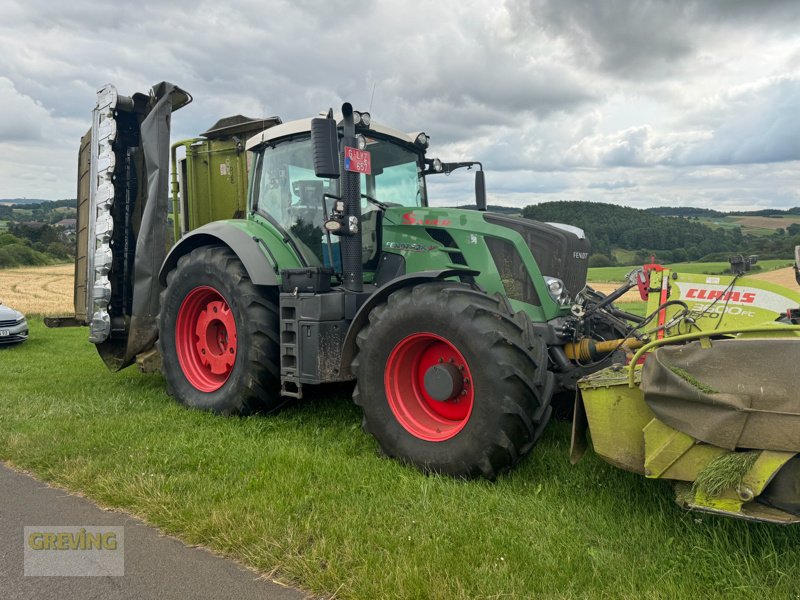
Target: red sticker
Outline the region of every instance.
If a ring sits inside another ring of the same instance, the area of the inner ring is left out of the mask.
[[[356,148],[348,147],[344,148],[345,155],[344,162],[345,170],[368,175],[371,174],[371,156],[369,152],[364,150],[360,150]]]

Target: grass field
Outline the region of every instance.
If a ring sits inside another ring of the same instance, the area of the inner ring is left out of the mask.
[[[693,263],[676,263],[664,266],[675,271],[689,273],[721,274],[727,272],[730,266],[728,262],[695,262]],[[634,269],[634,266],[618,266],[616,267],[608,267],[590,268],[588,274],[589,281],[623,281],[627,273]],[[786,267],[793,263],[789,258],[785,260],[765,260],[757,263],[763,272]]]
[[[800,528],[782,528],[684,512],[673,503],[670,485],[617,470],[590,455],[573,468],[568,462],[569,426],[554,422],[529,458],[494,484],[426,476],[378,455],[376,444],[359,430],[360,413],[350,402],[347,389],[324,388],[320,394],[270,417],[224,418],[182,409],[166,397],[161,376],[141,374],[132,369],[117,374],[107,373],[86,337],[86,329],[48,330],[35,318],[28,343],[0,350],[4,376],[0,409],[0,457],[52,483],[83,494],[104,505],[130,511],[189,543],[207,546],[285,582],[339,598],[695,598],[700,597],[797,598],[800,575]]]

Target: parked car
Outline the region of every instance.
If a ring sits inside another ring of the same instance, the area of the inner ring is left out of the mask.
[[[22,313],[0,303],[0,345],[12,344],[24,342],[28,337],[28,325],[24,315]]]

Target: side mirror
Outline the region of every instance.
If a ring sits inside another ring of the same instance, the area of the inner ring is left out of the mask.
[[[314,118],[311,122],[311,138],[315,176],[323,178],[339,178],[340,174],[339,166],[338,137],[336,123],[333,118]]]
[[[484,171],[478,169],[475,173],[475,192],[477,209],[480,211],[486,211],[487,207],[486,193]]]

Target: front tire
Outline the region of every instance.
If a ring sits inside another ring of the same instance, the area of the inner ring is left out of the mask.
[[[481,476],[491,479],[514,465],[530,451],[551,416],[550,400],[555,378],[547,369],[547,351],[543,341],[535,339],[522,315],[514,315],[504,300],[493,298],[465,284],[444,281],[427,283],[395,291],[386,302],[372,309],[368,324],[357,336],[358,353],[352,367],[357,379],[353,400],[363,409],[363,429],[375,437],[384,453],[427,471],[465,477]]]
[[[254,286],[239,258],[228,247],[208,246],[196,249],[179,259],[177,267],[167,275],[167,287],[161,294],[158,348],[162,358],[162,369],[166,379],[168,393],[184,405],[221,414],[247,415],[258,409],[274,409],[280,405],[279,378],[278,316],[273,289]]]

